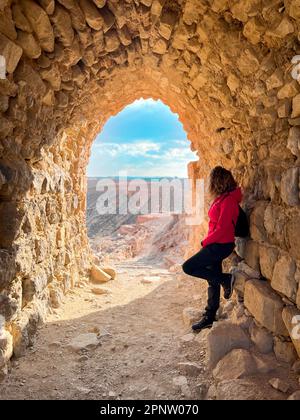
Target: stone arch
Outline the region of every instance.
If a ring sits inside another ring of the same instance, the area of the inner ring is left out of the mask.
[[[84,176],[91,143],[107,119],[138,97],[160,98],[179,114],[190,140],[192,149],[199,151],[200,161],[190,166],[190,174],[193,178],[206,176],[212,165],[222,164],[231,169],[247,192],[247,201],[251,216],[251,238],[243,254],[253,276],[260,271],[271,282],[262,284],[242,282],[248,309],[261,325],[278,335],[288,335],[291,316],[299,310],[300,294],[298,283],[300,258],[299,229],[299,128],[300,106],[299,83],[292,77],[291,60],[297,52],[300,6],[298,0],[274,1],[247,0],[242,2],[235,0],[78,0],[1,0],[0,5],[0,55],[5,58],[7,78],[0,80],[0,270],[1,314],[5,316],[7,329],[14,335],[14,354],[21,354],[28,343],[40,319],[44,317],[49,306],[58,304],[60,294],[69,288],[82,276],[87,275],[90,266],[89,249],[84,226],[85,200]],[[293,306],[286,307],[281,298],[289,299]]]

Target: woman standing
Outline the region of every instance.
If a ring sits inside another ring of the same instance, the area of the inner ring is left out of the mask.
[[[233,292],[234,278],[231,274],[222,272],[222,263],[233,251],[235,247],[235,226],[237,222],[239,214],[239,204],[242,199],[242,193],[235,180],[231,172],[222,167],[218,166],[211,171],[209,182],[209,192],[213,200],[208,214],[209,218],[209,231],[207,237],[201,242],[202,248],[197,254],[193,256],[184,263],[182,267],[184,272],[189,275],[207,280],[209,286],[208,291],[208,301],[204,316],[201,320],[192,326],[193,331],[199,331],[212,326],[220,305],[220,296],[221,286],[224,288],[224,299],[230,299]]]

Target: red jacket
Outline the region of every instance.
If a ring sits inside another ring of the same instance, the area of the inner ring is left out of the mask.
[[[211,206],[208,214],[209,218],[209,231],[207,237],[202,242],[202,246],[205,247],[210,244],[215,243],[229,243],[235,241],[235,225],[237,221],[239,213],[239,204],[242,199],[242,193],[240,187],[231,192],[223,194],[215,199]]]

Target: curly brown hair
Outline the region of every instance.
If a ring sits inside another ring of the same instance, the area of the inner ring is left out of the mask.
[[[225,193],[230,192],[236,189],[238,185],[233,176],[231,172],[220,166],[217,166],[211,171],[209,179],[209,191],[212,196],[217,197]]]

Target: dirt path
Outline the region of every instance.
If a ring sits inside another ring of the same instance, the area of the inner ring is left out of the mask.
[[[195,305],[195,298],[201,293],[202,283],[189,280],[183,285],[165,270],[142,265],[136,261],[118,266],[119,275],[117,279],[105,285],[110,294],[97,296],[92,293],[90,284],[82,284],[68,295],[63,306],[54,314],[50,315],[48,321],[40,330],[35,344],[22,359],[13,362],[12,372],[0,386],[0,399],[110,399],[114,398],[129,399],[200,399],[202,387],[208,380],[203,361],[204,353],[200,337],[183,337],[191,331],[182,322],[182,311],[186,306]],[[102,335],[99,346],[92,350],[87,350],[77,353],[69,348],[70,341],[77,336],[89,332],[98,332]],[[178,362],[195,361],[201,365],[200,373],[197,378],[190,377],[184,380],[178,367]],[[142,284],[143,276],[156,276],[160,273],[160,280],[149,284]]]

